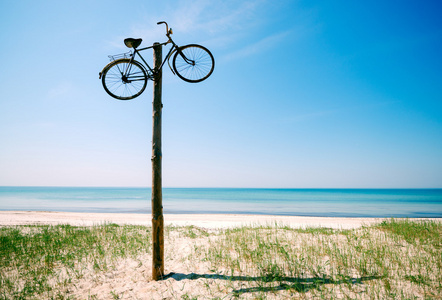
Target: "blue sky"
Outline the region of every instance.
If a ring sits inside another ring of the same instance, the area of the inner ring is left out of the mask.
[[[438,1],[133,1],[22,1],[0,1],[0,52],[2,59],[0,110],[0,185],[65,186],[151,186],[152,82],[141,96],[131,101],[117,101],[106,94],[97,75],[108,62],[107,55],[127,52],[122,40],[127,37],[143,38],[143,46],[165,41],[164,27],[155,25],[159,21],[167,21],[174,31],[173,39],[180,45],[198,43],[210,49],[216,60],[215,71],[209,79],[199,84],[185,83],[165,68],[163,74],[163,186],[168,187],[263,187],[286,188],[442,188],[442,36],[441,5]]]

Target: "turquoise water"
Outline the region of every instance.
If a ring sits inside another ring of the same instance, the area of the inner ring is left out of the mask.
[[[164,213],[206,213],[210,214],[219,213],[284,215],[307,216],[344,217],[442,217],[442,189],[241,189],[219,188],[163,188],[163,201]],[[149,213],[151,192],[150,188],[110,188],[48,187],[0,187],[0,210],[68,211],[73,212],[111,212],[134,213]]]

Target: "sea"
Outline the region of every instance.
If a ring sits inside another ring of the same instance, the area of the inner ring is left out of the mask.
[[[423,217],[442,218],[442,189],[269,189],[247,188],[163,188],[163,213],[168,214],[247,214],[301,216],[336,217],[371,217],[378,218],[401,217],[412,218]],[[151,213],[151,188],[85,187],[0,187],[0,210],[84,212],[105,213]]]

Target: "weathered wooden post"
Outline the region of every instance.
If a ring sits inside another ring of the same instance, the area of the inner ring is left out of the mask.
[[[153,246],[152,261],[152,276],[153,280],[160,280],[164,275],[164,243],[163,226],[164,222],[163,218],[162,195],[162,172],[161,163],[162,159],[161,140],[161,128],[162,102],[162,72],[161,68],[162,58],[162,46],[158,43],[154,43],[153,51],[154,50],[153,58],[155,74],[153,85],[153,126],[152,149],[152,223],[152,242]]]
[[[168,41],[164,43],[154,43],[152,47],[137,49],[143,39],[126,38],[124,42],[126,46],[133,49],[129,62],[126,56],[110,56],[112,61],[103,68],[99,75],[105,90],[109,95],[119,100],[129,100],[138,97],[145,89],[148,80],[152,79],[153,74],[153,126],[152,149],[152,196],[151,200],[152,210],[152,277],[154,281],[164,278],[164,226],[162,200],[162,166],[161,133],[162,99],[162,46],[171,43],[172,47],[167,55],[166,60],[174,54],[171,69],[173,73],[185,81],[194,83],[203,81],[211,75],[214,69],[215,61],[210,51],[201,45],[191,44],[181,47],[177,46],[171,38],[172,30],[165,21],[161,21],[156,24],[166,24],[166,34]],[[139,52],[153,47],[153,55],[154,69],[150,67]],[[138,54],[144,64],[134,59]]]

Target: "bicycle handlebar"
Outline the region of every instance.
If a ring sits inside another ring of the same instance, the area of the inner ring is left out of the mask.
[[[172,32],[169,32],[169,28],[167,22],[163,21],[159,21],[161,22],[157,22],[157,25],[164,24],[166,25],[166,35],[170,34]]]

